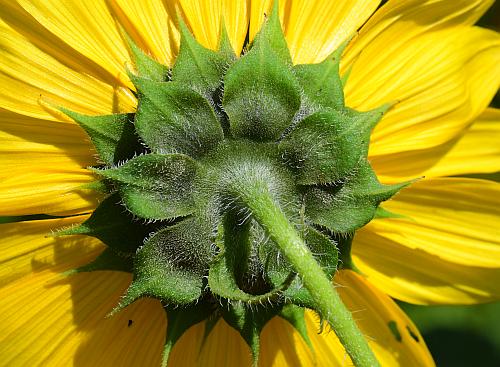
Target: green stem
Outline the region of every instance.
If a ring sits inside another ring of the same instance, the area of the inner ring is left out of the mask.
[[[364,337],[354,321],[350,312],[345,306],[332,284],[295,228],[276,204],[267,189],[253,187],[254,190],[240,186],[238,190],[239,197],[251,211],[255,219],[259,222],[287,259],[293,266],[302,279],[304,285],[308,290],[313,298],[322,316],[328,321],[354,363],[358,367],[369,367],[380,366]]]

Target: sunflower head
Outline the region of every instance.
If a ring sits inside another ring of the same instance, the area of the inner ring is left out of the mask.
[[[224,29],[216,52],[200,45],[182,22],[180,51],[174,66],[168,69],[149,58],[129,38],[130,48],[135,60],[135,70],[129,74],[136,88],[139,102],[136,114],[86,116],[62,109],[88,132],[103,165],[92,168],[101,178],[99,188],[109,194],[88,220],[79,226],[61,231],[59,235],[84,234],[100,238],[109,247],[100,257],[78,271],[110,269],[133,272],[133,280],[115,312],[142,297],[152,297],[161,301],[167,311],[168,323],[165,359],[176,341],[191,325],[207,319],[207,334],[220,316],[241,333],[251,347],[256,360],[258,355],[260,331],[272,317],[279,315],[292,323],[305,339],[304,308],[317,309],[316,304],[299,277],[274,242],[275,236],[287,236],[270,228],[273,220],[280,221],[280,215],[263,222],[254,213],[263,208],[283,214],[303,239],[328,277],[332,279],[338,267],[350,267],[350,242],[352,234],[375,217],[379,203],[388,199],[405,185],[381,185],[366,158],[371,131],[388,106],[364,113],[345,107],[339,61],[346,43],[320,64],[293,65],[275,7],[272,15],[241,57],[234,54]]]

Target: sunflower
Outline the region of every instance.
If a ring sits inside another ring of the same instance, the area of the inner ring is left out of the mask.
[[[500,111],[488,107],[500,84],[500,38],[496,32],[473,26],[494,1],[480,0],[391,0],[379,8],[380,1],[278,1],[243,1],[96,0],[91,2],[59,0],[0,0],[0,130],[1,148],[0,215],[10,217],[10,223],[1,224],[0,253],[0,353],[3,365],[160,366],[164,350],[170,366],[252,365],[252,360],[263,366],[352,365],[349,348],[339,341],[335,324],[317,301],[323,296],[314,294],[316,278],[329,278],[382,366],[430,366],[434,364],[420,333],[392,299],[419,304],[468,304],[498,300],[500,293],[499,238],[500,184],[467,176],[499,171]],[[284,233],[293,235],[287,239],[306,248],[305,256],[288,255]],[[300,266],[310,254],[321,276],[311,278]],[[234,243],[251,243],[245,250]]]

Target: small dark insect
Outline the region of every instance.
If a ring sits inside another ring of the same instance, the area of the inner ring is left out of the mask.
[[[129,318],[128,323],[128,327],[131,327],[132,323],[133,325],[133,320],[130,320]]]
[[[411,330],[409,326],[406,327],[410,335],[416,342],[420,342],[420,339],[417,334],[416,334]]]

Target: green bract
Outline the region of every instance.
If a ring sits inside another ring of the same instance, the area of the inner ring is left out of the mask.
[[[316,309],[315,303],[292,266],[283,256],[275,242],[277,234],[255,216],[252,209],[269,203],[283,214],[306,244],[327,276],[332,279],[338,266],[350,266],[350,239],[355,231],[373,219],[380,203],[395,194],[403,185],[388,186],[380,184],[366,158],[371,131],[388,106],[364,113],[345,107],[339,65],[343,46],[319,65],[293,65],[275,10],[244,55],[236,57],[223,30],[218,52],[201,47],[182,22],[180,51],[174,67],[169,70],[150,59],[130,40],[130,47],[137,73],[130,73],[139,101],[136,115],[86,116],[63,110],[84,128],[94,144],[103,166],[92,168],[102,179],[110,194],[88,220],[78,227],[60,231],[60,235],[83,234],[99,238],[109,247],[97,260],[76,271],[110,270],[131,271],[135,278],[115,311],[142,297],[158,298],[167,310],[168,324],[164,363],[173,345],[188,327],[208,318],[206,335],[220,316],[241,333],[251,348],[257,361],[260,332],[268,320],[277,315],[289,320],[308,342],[304,319],[304,307]],[[248,198],[254,198],[252,205],[248,205]]]

